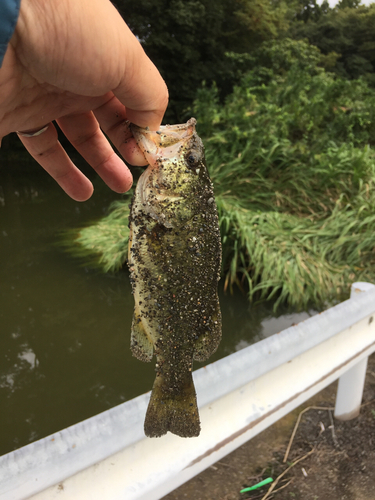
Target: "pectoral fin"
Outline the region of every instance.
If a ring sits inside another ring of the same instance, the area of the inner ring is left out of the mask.
[[[147,332],[142,321],[139,313],[137,307],[136,307],[134,311],[131,333],[131,346],[132,354],[138,359],[145,362],[149,362],[152,358],[153,354],[153,344],[152,340],[150,336]]]

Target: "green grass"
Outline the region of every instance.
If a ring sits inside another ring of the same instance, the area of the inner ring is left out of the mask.
[[[217,88],[201,87],[191,114],[198,119],[198,132],[205,144],[207,162],[214,185],[218,208],[223,247],[223,277],[226,289],[238,286],[244,288],[252,301],[270,299],[291,304],[302,308],[312,302],[317,305],[346,296],[353,281],[375,281],[375,156],[372,146],[375,140],[375,92],[362,80],[346,81],[298,61],[298,49],[307,50],[303,42],[286,42],[271,53],[276,60],[279,52],[293,48],[287,67],[267,68],[257,67],[245,74],[224,104],[219,102]],[[128,200],[115,206],[107,217],[90,227],[82,229],[76,238],[76,253],[86,254],[95,252],[100,255],[100,263],[105,271],[119,269],[126,260],[128,231],[127,226]]]
[[[109,208],[109,214],[101,219],[84,228],[77,229],[66,231],[63,236],[63,244],[71,254],[84,260],[86,264],[100,268],[105,272],[116,272],[123,266],[127,258],[128,248],[128,240],[129,234],[128,221],[130,194],[128,200],[114,202]]]

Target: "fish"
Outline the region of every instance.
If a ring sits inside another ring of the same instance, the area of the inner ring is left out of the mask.
[[[218,215],[212,184],[206,167],[203,144],[196,131],[196,120],[192,118],[184,124],[161,126],[158,131],[153,131],[131,124],[131,132],[149,164],[138,180],[130,207],[128,262],[134,298],[134,311],[131,330],[131,353],[140,360],[148,362],[156,355],[156,375],[145,417],[144,428],[145,436],[158,437],[170,432],[181,437],[197,437],[200,433],[200,420],[192,374],[193,360],[205,361],[217,350],[221,337],[222,324],[218,293],[221,265],[221,242]]]

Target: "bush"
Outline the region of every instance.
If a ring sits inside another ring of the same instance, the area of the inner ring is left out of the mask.
[[[219,102],[218,88],[201,86],[192,111],[198,122],[198,132],[205,144],[207,162],[214,185],[219,212],[223,246],[223,272],[226,288],[246,285],[251,300],[276,298],[276,305],[282,301],[302,307],[311,301],[318,305],[348,292],[350,283],[356,280],[375,281],[374,259],[375,237],[375,157],[371,148],[375,135],[375,93],[362,79],[348,81],[330,74],[318,66],[320,55],[317,49],[299,41],[284,40],[276,45],[265,44],[246,62],[255,67],[245,73],[224,104]],[[92,251],[94,237],[86,231],[102,232],[101,245],[95,247],[101,254],[106,269],[117,269],[126,259],[125,233],[128,201],[116,208],[112,223],[107,219],[93,229],[82,230],[78,241]],[[119,237],[119,225],[123,228]]]
[[[199,132],[206,145],[207,157],[219,207],[223,241],[223,264],[226,286],[248,282],[250,299],[276,297],[295,305],[304,306],[310,301],[321,303],[347,291],[353,279],[374,280],[373,262],[375,206],[374,188],[375,174],[374,153],[370,148],[375,136],[375,92],[362,80],[346,81],[309,64],[313,57],[319,58],[317,51],[303,43],[286,40],[277,47],[263,47],[258,57],[265,53],[268,66],[254,69],[245,74],[223,106],[219,103],[216,88],[201,88],[193,109],[199,125]]]

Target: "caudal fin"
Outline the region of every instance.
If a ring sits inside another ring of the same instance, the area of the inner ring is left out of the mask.
[[[181,437],[197,437],[200,432],[200,423],[195,390],[191,373],[189,372],[187,379],[178,394],[171,393],[166,386],[161,374],[156,377],[145,419],[144,428],[146,436],[151,437],[159,437],[165,434],[169,431]]]

